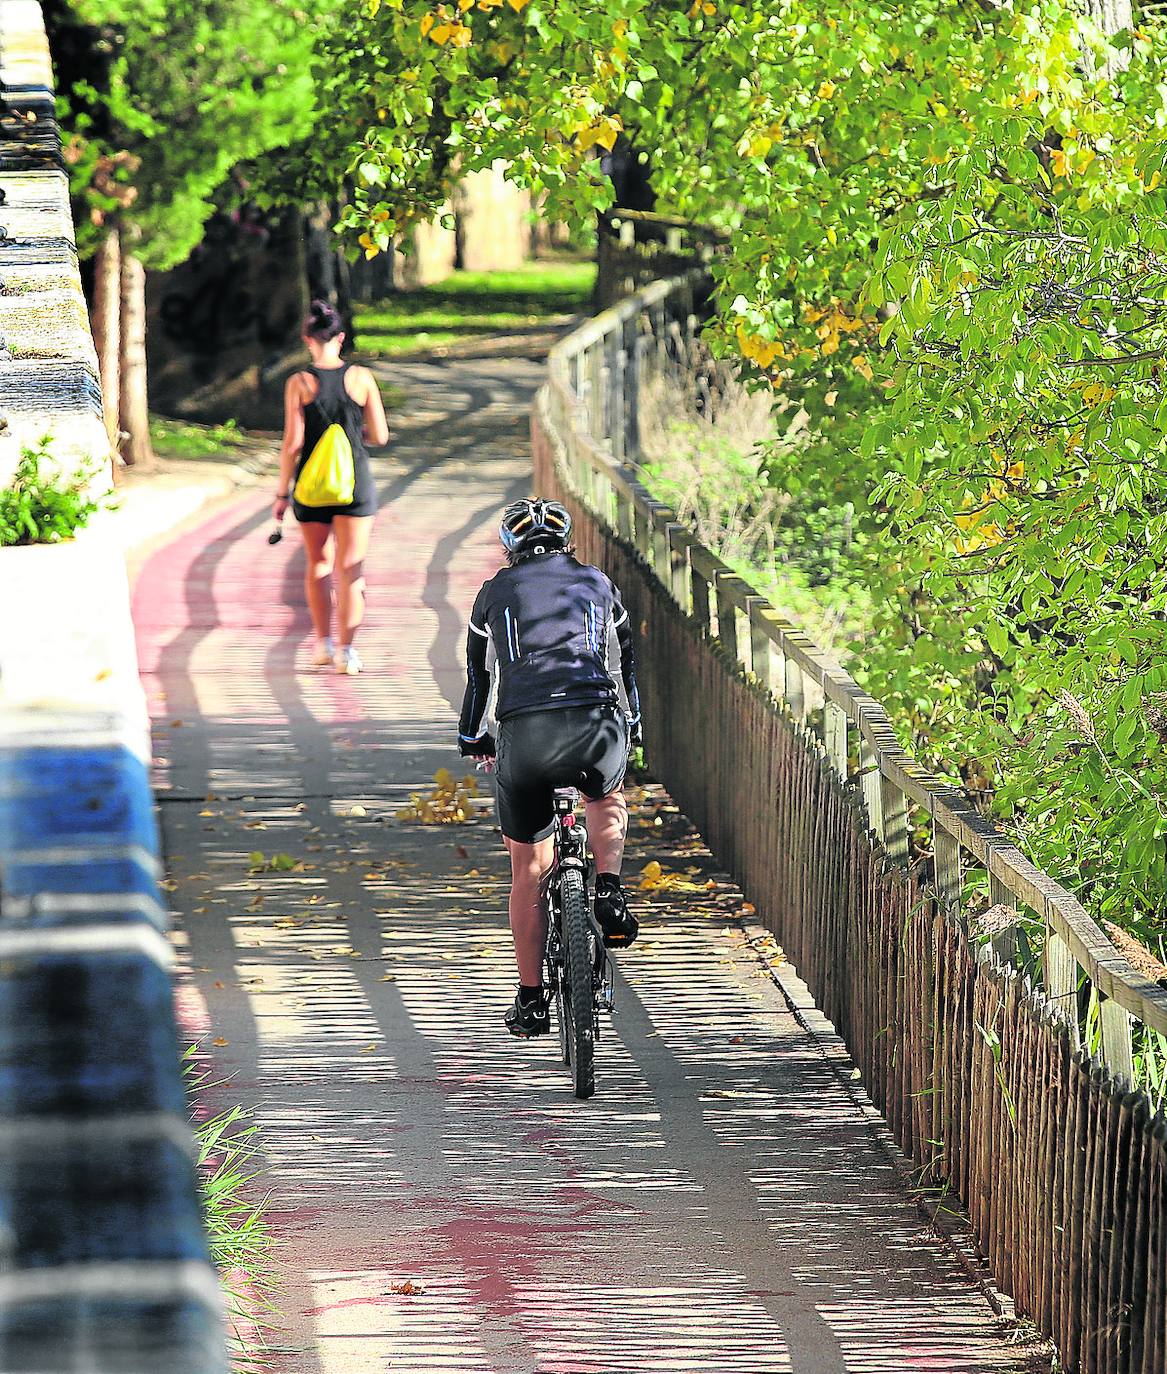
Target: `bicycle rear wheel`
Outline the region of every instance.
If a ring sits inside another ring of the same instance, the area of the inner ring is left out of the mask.
[[[575,1096],[583,1100],[594,1094],[594,1011],[593,956],[589,943],[586,890],[582,873],[575,869],[567,869],[560,878],[563,953],[559,1010],[566,1061],[570,1066]]]

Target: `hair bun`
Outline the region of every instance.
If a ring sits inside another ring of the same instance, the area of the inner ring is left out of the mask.
[[[328,341],[343,332],[344,326],[340,314],[328,301],[321,299],[313,299],[310,304],[304,332],[309,335],[322,341]]]

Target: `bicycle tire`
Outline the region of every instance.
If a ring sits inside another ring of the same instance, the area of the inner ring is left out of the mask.
[[[562,922],[563,965],[560,1009],[575,1096],[580,1099],[589,1098],[595,1091],[594,1060],[594,1004],[593,961],[588,939],[587,899],[583,876],[577,869],[567,869],[560,878],[560,898]]]

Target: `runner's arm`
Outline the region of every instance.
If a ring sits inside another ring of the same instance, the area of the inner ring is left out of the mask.
[[[374,446],[382,446],[389,441],[389,428],[378,383],[373,373],[367,369],[361,368],[367,389],[363,407],[364,429],[367,442]]]
[[[286,508],[290,497],[295,465],[304,441],[304,416],[299,378],[300,374],[296,373],[288,378],[285,388],[284,429],[279,458],[279,474],[276,498],[272,513],[279,519]]]

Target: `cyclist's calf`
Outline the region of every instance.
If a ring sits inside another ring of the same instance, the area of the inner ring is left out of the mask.
[[[598,873],[619,874],[628,827],[628,809],[623,790],[619,788],[607,796],[595,801],[586,800],[586,813],[588,833]]]
[[[538,986],[542,980],[542,961],[547,929],[547,915],[543,899],[543,883],[552,865],[553,841],[549,838],[534,844],[524,844],[507,838],[506,843],[511,858],[512,882],[508,907],[521,983],[526,986]]]

